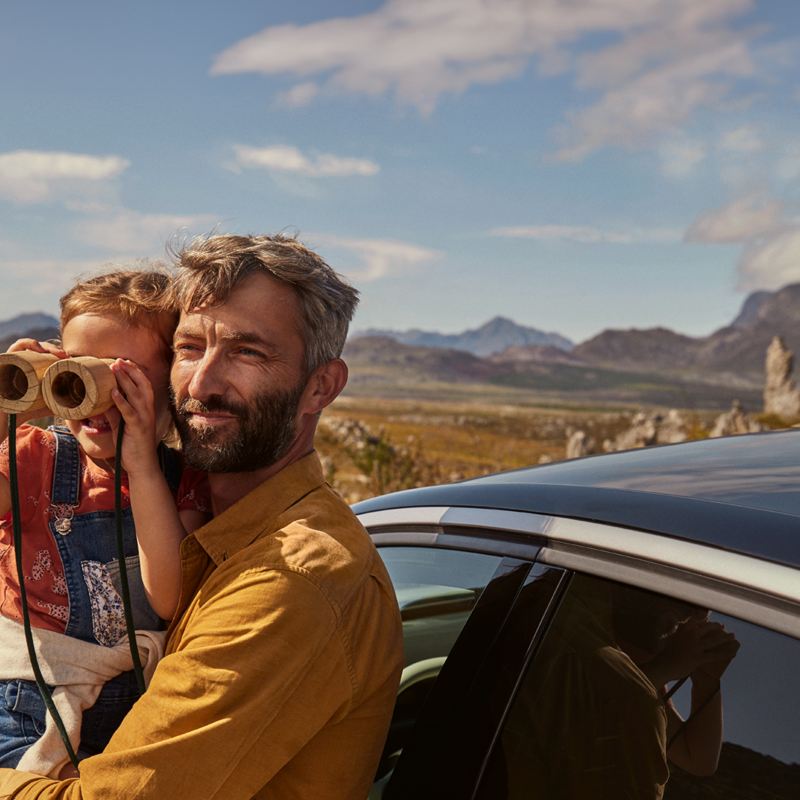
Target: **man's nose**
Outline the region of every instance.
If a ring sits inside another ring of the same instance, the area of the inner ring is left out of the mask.
[[[194,363],[191,368],[192,372],[188,387],[188,392],[191,397],[198,400],[204,400],[211,396],[224,394],[224,379],[218,357],[212,352],[207,350],[201,359]]]

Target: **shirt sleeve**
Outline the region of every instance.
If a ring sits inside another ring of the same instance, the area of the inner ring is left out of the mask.
[[[285,570],[258,570],[239,575],[230,587],[214,590],[210,600],[197,612],[182,636],[177,649],[160,662],[147,692],[133,707],[103,753],[82,762],[80,779],[56,781],[12,770],[0,769],[0,797],[27,800],[158,800],[187,797],[197,800],[250,800],[323,726],[345,714],[352,700],[352,684],[335,612],[321,591],[305,576]]]
[[[207,473],[190,467],[184,467],[176,497],[178,511],[191,510],[211,514],[211,499]]]

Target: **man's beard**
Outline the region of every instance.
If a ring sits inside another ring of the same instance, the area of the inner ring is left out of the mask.
[[[178,403],[173,392],[172,399],[173,416],[181,439],[185,462],[191,467],[213,473],[232,473],[252,471],[273,465],[284,455],[294,440],[296,432],[294,424],[299,400],[305,385],[301,383],[289,390],[259,395],[251,406],[224,400],[216,394],[202,402],[187,397]],[[206,413],[218,411],[230,413],[239,421],[235,431],[221,431],[211,427],[196,427],[189,422],[192,413]]]

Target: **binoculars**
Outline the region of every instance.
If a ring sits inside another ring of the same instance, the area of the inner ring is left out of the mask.
[[[100,359],[89,356],[59,359],[50,354],[30,351],[21,351],[0,354],[0,411],[13,414],[40,412],[42,416],[51,414],[62,419],[82,419],[103,413],[114,404],[110,393],[116,386],[116,380],[110,368],[114,359]]]

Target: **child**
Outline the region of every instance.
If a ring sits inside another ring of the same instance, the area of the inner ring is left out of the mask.
[[[175,613],[180,585],[179,545],[183,537],[209,519],[205,475],[187,468],[181,472],[178,454],[158,444],[171,428],[168,387],[172,337],[178,314],[164,304],[170,278],[159,272],[116,271],[79,282],[61,300],[61,346],[22,338],[9,349],[52,353],[58,357],[87,355],[117,359],[112,366],[119,386],[112,394],[116,407],[88,419],[66,421],[66,428],[40,429],[23,423],[17,433],[19,488],[23,542],[23,561],[30,618],[39,645],[37,651],[46,680],[58,690],[87,680],[74,674],[91,665],[97,685],[119,670],[119,657],[127,661],[123,672],[104,684],[94,704],[84,698],[83,732],[69,731],[80,757],[100,752],[138,696],[127,644],[123,605],[120,597],[115,528],[114,476],[117,432],[121,414],[125,419],[122,460],[125,553],[134,622],[137,632],[158,630]],[[12,539],[6,414],[0,416],[0,564],[0,767],[29,766],[32,756],[37,771],[57,775],[67,760],[64,745],[50,734],[45,753],[25,753],[42,736],[47,722],[45,707],[35,683],[18,673],[21,652],[28,661],[21,627],[21,605]],[[81,726],[81,708],[71,715],[73,727]],[[146,654],[160,649],[152,640]]]

